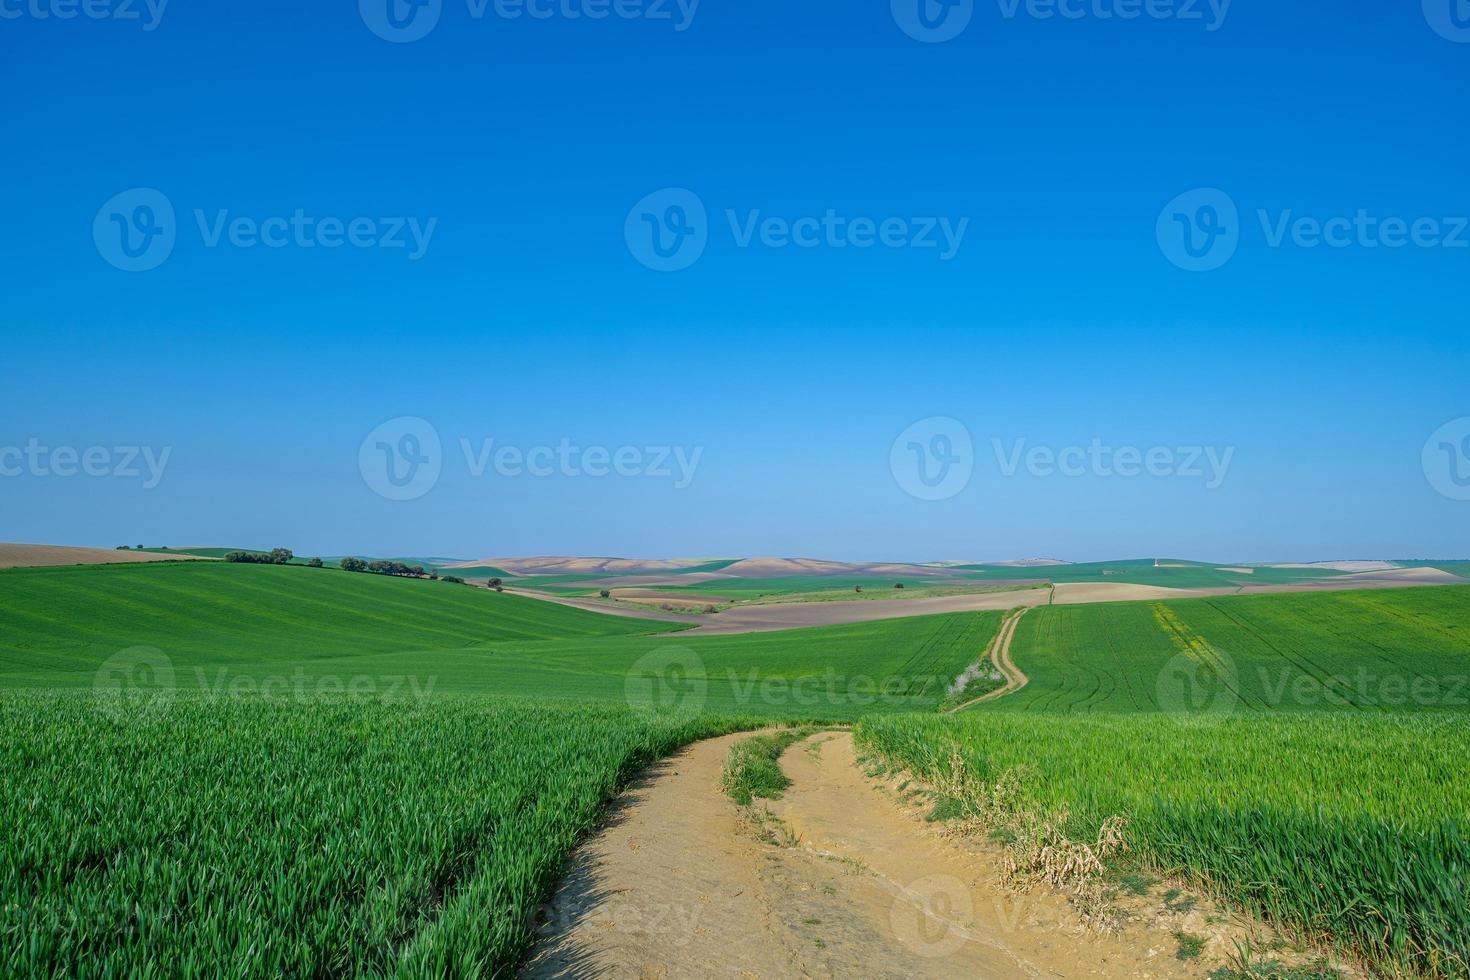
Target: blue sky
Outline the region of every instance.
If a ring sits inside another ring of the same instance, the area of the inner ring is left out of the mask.
[[[0,322],[8,355],[0,456],[0,539],[75,544],[288,545],[303,553],[716,555],[767,554],[896,559],[1174,556],[1226,561],[1470,555],[1470,445],[1467,312],[1470,119],[1470,11],[1443,4],[1208,3],[1068,0],[1066,18],[1044,3],[976,2],[956,37],[930,43],[909,36],[917,1],[792,4],[621,0],[623,16],[590,19],[586,0],[535,0],[546,17],[508,16],[522,7],[441,0],[431,30],[413,42],[384,41],[386,2],[133,5],[62,20],[66,0],[0,0],[0,69],[7,86],[1,147]],[[486,439],[524,454],[561,445],[624,454],[626,476],[556,462],[547,476],[481,460]],[[1070,475],[1045,466],[1045,454],[1096,446],[1158,452],[1154,476],[1087,460]],[[428,454],[405,419],[424,419],[441,447],[406,500],[380,472]],[[645,233],[685,226],[700,226],[677,271],[658,271]],[[1198,272],[1170,229],[1202,236],[1226,203],[1237,214]],[[781,247],[783,222],[813,232],[829,213],[842,230]],[[148,245],[148,271],[127,271],[121,231]],[[126,448],[169,453],[156,486]],[[1229,461],[1217,480],[1187,464],[1206,449]],[[57,448],[106,449],[86,475]],[[1315,244],[1312,224],[1334,221],[1340,245]],[[362,245],[325,245],[356,220]],[[681,479],[674,449],[698,463]],[[945,484],[915,483],[919,464]]]

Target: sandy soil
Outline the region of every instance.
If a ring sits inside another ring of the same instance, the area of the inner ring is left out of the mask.
[[[72,565],[87,565],[189,560],[214,560],[187,555],[59,546],[0,543],[0,568]]]
[[[667,602],[677,605],[692,605],[704,603],[720,604],[732,601],[731,597],[701,592],[668,592],[655,589],[615,588],[609,590],[614,599],[659,602]]]
[[[785,978],[790,977],[1196,977],[1204,971],[1177,961],[1167,928],[1132,924],[1120,938],[1106,938],[1084,930],[1062,895],[1017,891],[1002,882],[998,858],[930,830],[858,770],[849,733],[823,733],[787,751],[781,763],[793,783],[782,799],[768,804],[776,843],[761,843],[754,824],[717,789],[718,776],[733,736],[697,743],[655,767],[616,801],[605,826],[575,854],[571,871],[546,910],[540,940],[522,974],[528,977],[670,978],[687,977]]]
[[[1273,564],[1266,567],[1293,569],[1310,569],[1331,570],[1347,572],[1378,571],[1395,569],[1400,567],[1392,562],[1380,560],[1351,560],[1349,561],[1331,561],[1311,563],[1281,563]]]
[[[1071,604],[1122,601],[1155,601],[1229,594],[1237,590],[1232,588],[1186,589],[1122,583],[1063,583],[1056,586],[1054,604]]]
[[[674,613],[632,605],[619,605],[610,601],[598,599],[561,596],[524,589],[505,587],[506,593],[613,616],[676,623],[701,624],[707,622],[707,616]]]

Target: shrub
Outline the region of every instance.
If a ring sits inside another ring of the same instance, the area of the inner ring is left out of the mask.
[[[602,589],[599,593],[600,597],[604,599],[610,599],[610,590],[606,589]]]
[[[315,568],[320,568],[324,567],[324,561],[319,557],[314,557],[307,562],[308,567]]]
[[[900,582],[896,582],[894,586],[895,589],[905,589],[904,583]]]
[[[464,584],[464,579],[460,577],[452,575],[444,575],[441,579],[442,581],[455,584]]]

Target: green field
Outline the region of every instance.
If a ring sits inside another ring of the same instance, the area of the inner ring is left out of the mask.
[[[1429,707],[1470,708],[1470,585],[1427,588],[1279,594],[1170,601],[1166,603],[1122,603],[1043,607],[1028,612],[1019,625],[1011,653],[1031,681],[1026,688],[992,706],[992,710],[1047,712],[1212,711],[1334,710],[1375,711]],[[1222,669],[1217,673],[1194,668],[1187,649],[1190,638],[1200,638]],[[1164,627],[1161,616],[1174,621],[1174,630]]]
[[[287,703],[171,696],[112,701],[72,693],[0,695],[0,862],[0,974],[8,977],[85,976],[509,976],[534,934],[538,910],[561,873],[563,856],[591,826],[619,782],[684,741],[730,729],[734,723],[706,715],[656,715],[619,706],[541,705],[496,699]]]
[[[135,668],[158,660],[174,689],[298,696],[354,690],[369,694],[410,687],[430,694],[509,694],[561,700],[655,701],[784,717],[848,720],[867,710],[929,710],[939,703],[944,687],[984,650],[999,623],[1000,613],[953,614],[802,630],[797,643],[788,632],[688,638],[671,632],[677,625],[597,614],[526,598],[453,584],[294,567],[183,563],[0,571],[0,686],[90,686],[103,670],[131,682]]]
[[[1179,877],[1306,934],[1335,943],[1389,971],[1462,978],[1470,969],[1470,781],[1464,780],[1464,760],[1470,756],[1470,718],[1460,713],[1423,712],[1403,715],[1276,715],[1231,717],[1214,724],[1179,724],[1166,716],[978,713],[961,716],[871,716],[858,725],[859,744],[925,778],[947,784],[953,773],[952,752],[966,760],[968,784],[980,792],[1012,772],[1019,790],[1017,813],[1065,814],[1064,827],[1071,840],[1094,841],[1105,818],[1126,815],[1125,836],[1133,856],[1149,868]]]
[[[1311,935],[1325,935],[1396,972],[1464,977],[1470,785],[1461,775],[1470,747],[1470,586],[1040,607],[1023,615],[1010,654],[1030,680],[1023,690],[956,715],[938,715],[948,684],[988,646],[1002,613],[953,614],[738,636],[688,636],[675,624],[611,617],[466,586],[299,567],[181,563],[0,570],[0,815],[11,832],[0,845],[3,975],[118,974],[158,961],[183,974],[217,964],[231,975],[473,975],[511,972],[532,937],[531,924],[567,853],[617,785],[641,764],[693,737],[779,721],[855,721],[864,747],[942,783],[957,752],[977,785],[1025,772],[1018,807],[1066,815],[1067,829],[1085,839],[1110,815],[1126,813],[1133,860],[1209,889]]]
[[[1021,790],[1014,807],[1039,819],[1060,813],[1072,840],[1094,840],[1107,817],[1125,815],[1130,851],[1149,868],[1183,878],[1311,936],[1324,937],[1391,972],[1454,977],[1470,976],[1470,783],[1462,774],[1470,746],[1470,586],[1044,607],[1023,616],[1010,652],[1030,681],[1021,691],[955,716],[866,717],[859,722],[858,738],[868,749],[941,785],[949,781],[957,752],[978,795],[1010,773]]]

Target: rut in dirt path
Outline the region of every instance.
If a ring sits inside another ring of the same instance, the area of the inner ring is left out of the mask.
[[[1023,607],[1013,611],[1003,622],[986,653],[977,666],[982,666],[985,660],[990,660],[1006,680],[1002,687],[947,709],[950,714],[977,704],[997,699],[1019,690],[1029,683],[1029,679],[1015,664],[1010,655],[1011,644],[1019,621],[1028,609]]]
[[[627,978],[952,977],[1170,977],[1190,975],[1162,943],[1151,948],[1083,933],[1062,897],[1018,893],[1003,882],[996,858],[940,837],[863,775],[848,732],[825,732],[789,748],[781,761],[792,783],[781,800],[759,806],[757,822],[720,792],[717,783],[726,753],[739,735],[694,744],[655,767],[616,801],[605,827],[575,854],[572,870],[549,905],[539,941],[522,973],[529,977]]]

